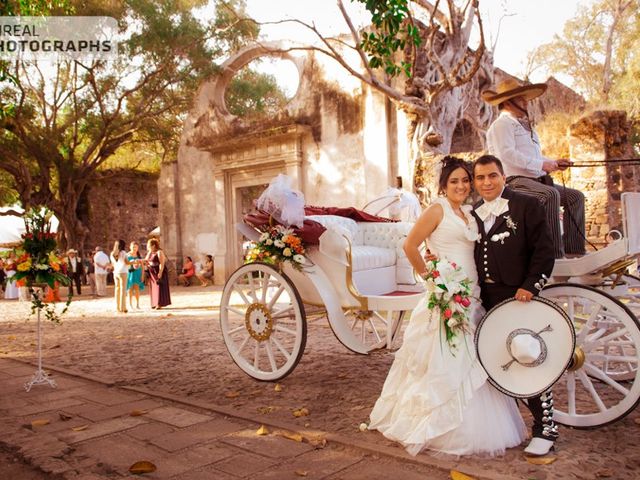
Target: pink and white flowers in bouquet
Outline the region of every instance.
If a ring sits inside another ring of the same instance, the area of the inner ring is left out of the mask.
[[[426,263],[428,271],[422,276],[428,296],[428,308],[432,310],[437,309],[445,334],[447,342],[452,353],[456,352],[465,333],[470,331],[469,326],[469,308],[471,304],[471,293],[472,283],[460,267],[444,258],[440,259],[431,256]]]

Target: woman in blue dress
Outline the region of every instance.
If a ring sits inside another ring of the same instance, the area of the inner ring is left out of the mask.
[[[135,295],[136,308],[139,309],[139,303],[140,291],[144,289],[144,282],[142,277],[143,271],[143,265],[138,243],[134,241],[130,243],[130,249],[127,255],[127,259],[130,263],[128,271],[127,282],[126,288],[129,293],[129,300],[132,310],[133,308],[133,299]]]

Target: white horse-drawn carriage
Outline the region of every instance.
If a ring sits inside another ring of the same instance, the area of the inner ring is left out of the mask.
[[[413,224],[406,222],[362,222],[336,215],[315,215],[307,218],[326,227],[318,245],[307,246],[306,260],[300,271],[285,263],[278,267],[261,263],[245,264],[233,273],[225,283],[220,310],[221,328],[226,345],[233,360],[245,373],[259,380],[276,381],[291,373],[301,358],[305,347],[307,331],[306,313],[322,311],[339,341],[350,350],[363,355],[380,348],[390,348],[401,331],[403,317],[415,307],[422,295],[422,285],[415,279],[412,268],[402,250],[403,240]],[[611,235],[611,241],[605,248],[577,259],[557,260],[551,283],[541,294],[559,305],[572,320],[576,331],[576,348],[571,368],[563,375],[557,388],[555,418],[559,423],[580,428],[598,427],[620,419],[636,407],[640,400],[640,326],[636,316],[640,311],[640,279],[627,273],[627,269],[635,267],[640,247],[640,193],[624,193],[622,199],[624,224],[623,232]],[[248,238],[255,241],[260,237],[260,230],[243,223],[237,227]]]

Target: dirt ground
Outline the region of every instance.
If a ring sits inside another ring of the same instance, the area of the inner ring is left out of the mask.
[[[295,371],[281,382],[281,391],[276,391],[274,384],[259,382],[249,377],[236,367],[226,351],[218,322],[219,289],[195,287],[172,287],[173,306],[161,311],[150,310],[148,296],[141,299],[142,309],[116,315],[113,298],[94,299],[86,295],[75,299],[60,325],[44,324],[44,351],[45,365],[68,368],[127,385],[136,385],[159,391],[233,407],[248,413],[268,416],[330,432],[338,432],[362,441],[394,446],[377,432],[361,432],[358,426],[368,420],[368,415],[379,393],[393,358],[392,352],[380,351],[368,356],[351,353],[336,340],[324,318],[310,320],[305,353]],[[625,418],[609,426],[594,430],[562,429],[554,463],[544,466],[528,464],[522,453],[522,447],[509,450],[503,458],[451,458],[451,466],[471,472],[479,465],[515,479],[591,479],[602,478],[635,479],[640,468],[640,415],[637,409]],[[0,300],[0,355],[12,358],[35,359],[36,320],[28,316],[29,303]],[[294,418],[293,411],[305,406],[311,414]],[[526,421],[530,422],[528,414],[523,411]]]

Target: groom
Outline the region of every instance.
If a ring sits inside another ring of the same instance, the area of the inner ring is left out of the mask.
[[[506,299],[515,297],[518,301],[529,302],[538,291],[534,286],[544,275],[550,276],[554,263],[554,249],[542,204],[534,197],[516,192],[505,186],[506,179],[502,164],[499,159],[491,155],[484,155],[475,160],[473,168],[475,188],[482,198],[474,207],[473,213],[478,224],[481,236],[475,246],[475,261],[478,271],[482,303],[487,311]],[[535,455],[545,455],[550,451],[558,434],[557,427],[552,420],[553,410],[552,392],[548,391],[541,396],[527,399],[533,417],[532,440],[524,452]]]

